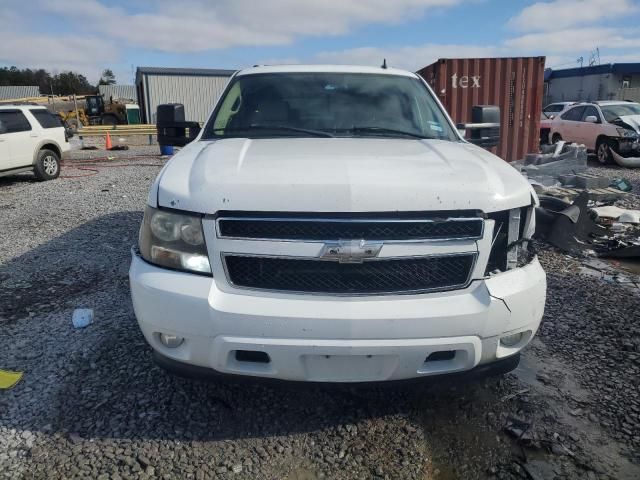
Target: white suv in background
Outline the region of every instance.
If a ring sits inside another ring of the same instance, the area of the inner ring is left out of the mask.
[[[549,137],[553,143],[562,140],[583,144],[589,149],[595,151],[600,163],[605,164],[614,161],[622,166],[633,167],[640,167],[640,104],[626,101],[600,101],[596,102],[576,104],[548,123],[550,130]]]
[[[566,110],[570,106],[576,102],[555,102],[557,103],[552,103],[543,108],[542,113],[541,120],[545,120],[554,118]]]
[[[60,173],[60,161],[64,153],[70,149],[65,129],[58,117],[51,113],[44,107],[29,105],[2,105],[0,109],[0,176],[29,171],[33,171],[39,180],[49,180],[57,178]]]

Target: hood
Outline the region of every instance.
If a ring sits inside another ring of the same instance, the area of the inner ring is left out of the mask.
[[[481,148],[466,143],[431,140],[360,138],[318,138],[244,139],[236,138],[213,141],[195,141],[184,148],[168,162],[157,180],[158,205],[182,210],[210,214],[220,210],[298,212],[324,212],[411,211],[477,209],[487,212],[520,207],[531,203],[531,188],[526,180],[507,163]]]
[[[621,122],[615,122],[613,123],[618,123],[618,124],[622,122],[632,128],[636,133],[640,133],[640,115],[626,115],[624,116],[620,116],[619,118]]]

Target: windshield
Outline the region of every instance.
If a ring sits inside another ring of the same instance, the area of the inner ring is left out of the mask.
[[[610,122],[621,116],[634,115],[640,115],[640,104],[634,103],[627,103],[625,104],[617,104],[601,106],[601,109],[606,121]]]
[[[383,74],[323,73],[274,73],[238,76],[234,79],[206,127],[202,138],[209,139],[235,137],[260,138],[313,136],[334,137],[382,137],[442,139],[454,141],[459,139],[428,90],[417,78]]]

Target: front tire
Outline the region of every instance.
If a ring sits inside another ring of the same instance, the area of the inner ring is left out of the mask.
[[[554,133],[552,139],[552,144],[555,144],[562,140],[562,138],[560,134],[558,133]]]
[[[609,141],[606,139],[601,139],[597,141],[596,150],[596,155],[598,160],[602,165],[606,165],[611,163],[613,159],[611,151],[611,147]]]
[[[39,151],[37,159],[34,168],[35,177],[40,181],[52,180],[58,177],[60,173],[60,157],[55,151],[44,149]]]

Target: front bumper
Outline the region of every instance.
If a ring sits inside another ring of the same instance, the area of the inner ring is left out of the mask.
[[[616,152],[612,148],[611,150],[612,156],[617,164],[621,166],[631,168],[635,168],[640,167],[640,156],[636,157],[624,157]]]
[[[544,272],[536,259],[525,267],[473,282],[464,290],[416,295],[393,295],[369,297],[345,297],[285,295],[221,291],[213,278],[172,271],[149,265],[134,252],[130,272],[131,291],[135,313],[144,336],[158,354],[180,363],[209,368],[221,373],[245,375],[289,380],[323,382],[371,382],[406,379],[468,371],[504,359],[517,353],[529,342],[539,327],[545,304],[546,280]],[[266,363],[238,359],[237,351],[265,352],[270,361]],[[186,340],[176,348],[168,348],[159,341],[160,333],[178,335]],[[507,348],[499,343],[500,336],[526,331],[518,345]],[[434,352],[455,352],[443,357]],[[426,361],[431,354],[441,359]]]

